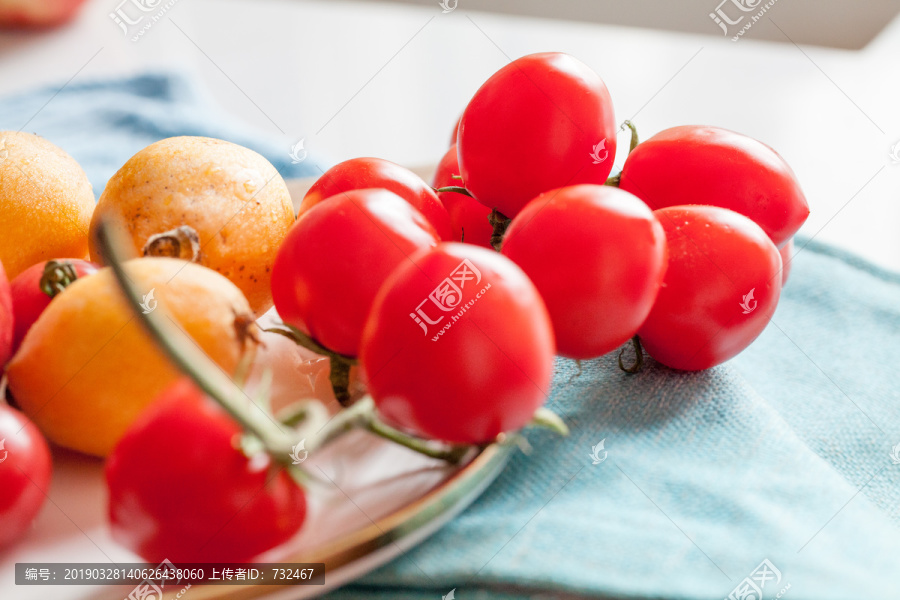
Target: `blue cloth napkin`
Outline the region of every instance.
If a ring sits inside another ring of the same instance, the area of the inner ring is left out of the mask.
[[[313,157],[295,164],[290,157],[291,143],[279,143],[247,128],[233,125],[235,118],[227,114],[198,86],[186,74],[150,73],[124,79],[73,82],[63,87],[55,86],[4,98],[0,103],[0,130],[20,130],[38,134],[64,149],[78,161],[86,172],[98,198],[107,181],[128,159],[145,146],[164,138],[183,135],[216,137],[245,146],[267,157],[284,178],[302,177],[320,174]]]
[[[581,364],[559,359],[550,407],[565,417],[573,432],[566,440],[538,430],[527,434],[534,451],[528,456],[517,454],[495,483],[465,512],[417,548],[327,598],[415,599],[453,596],[463,599],[563,598],[770,599],[897,599],[900,593],[900,467],[890,456],[900,439],[900,278],[825,245],[799,242],[793,272],[771,325],[747,351],[725,365],[700,373],[677,373],[650,360],[640,374],[629,376],[616,369],[614,354]],[[145,144],[170,135],[211,135],[244,144],[266,155],[287,178],[316,172],[311,162],[291,165],[287,148],[227,125],[228,119],[182,76],[146,75],[125,80],[69,85],[26,126],[68,150],[85,168],[98,192],[117,167]],[[19,129],[56,90],[48,89],[0,101],[0,128]]]

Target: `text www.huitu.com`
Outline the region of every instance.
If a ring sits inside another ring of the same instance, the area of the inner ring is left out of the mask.
[[[458,312],[450,317],[450,320],[430,339],[434,342],[438,341],[442,335],[452,327],[462,316],[470,308],[482,297],[484,293],[491,288],[491,284],[489,283],[474,295],[476,296],[466,303],[462,305]]]

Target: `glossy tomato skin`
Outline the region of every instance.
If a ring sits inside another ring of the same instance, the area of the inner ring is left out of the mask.
[[[633,337],[648,315],[662,283],[666,265],[666,238],[662,227],[650,209],[639,199],[628,193],[610,186],[583,184],[546,192],[528,204],[511,223],[504,238],[501,252],[522,268],[536,286],[545,302],[552,320],[558,353],[571,358],[588,359],[610,352]]]
[[[491,441],[500,433],[524,427],[547,396],[552,374],[554,350],[552,329],[546,309],[535,287],[516,265],[498,253],[468,244],[444,243],[433,249],[424,249],[399,266],[384,283],[374,303],[364,331],[360,361],[377,408],[386,421],[406,431],[447,442],[476,443]]]
[[[10,286],[2,263],[0,263],[0,371],[3,370],[6,363],[12,355],[13,342],[15,327],[13,305]]]
[[[434,190],[415,173],[390,161],[378,158],[363,157],[351,159],[335,165],[321,176],[305,195],[298,212],[298,218],[313,206],[340,193],[358,189],[373,188],[387,189],[407,201],[426,217],[442,240],[451,240],[450,218]]]
[[[105,472],[109,495],[109,516],[114,539],[153,564],[167,558],[174,562],[243,562],[290,539],[303,524],[306,514],[306,493],[264,453],[249,460],[236,445],[242,430],[220,407],[206,397],[188,380],[180,380],[167,389],[142,415],[118,444],[108,459]]]
[[[493,230],[488,220],[491,210],[470,196],[455,192],[442,192],[437,195],[449,213],[453,240],[491,248],[490,240]],[[453,144],[438,164],[433,181],[433,187],[438,188],[449,186],[459,186],[464,187],[464,182],[459,179],[454,179],[454,175],[459,175],[459,170],[456,144]]]
[[[672,368],[691,371],[707,369],[728,360],[746,348],[765,328],[775,311],[781,291],[782,265],[779,251],[761,228],[746,217],[719,207],[694,205],[663,208],[654,212],[666,232],[669,258],[663,285],[648,317],[638,333],[645,348],[654,359]]]
[[[703,126],[681,126],[665,130],[639,144],[625,161],[619,187],[640,197],[653,209],[679,205],[700,204],[728,208],[748,217],[761,227],[779,248],[801,227],[809,213],[809,206],[794,173],[781,156],[765,144],[743,135],[720,128]]]
[[[15,330],[13,342],[13,353],[17,350],[27,332],[43,311],[53,299],[40,289],[40,281],[44,272],[46,261],[33,265],[15,277],[10,284],[12,296],[13,310],[15,317]],[[80,259],[53,259],[58,263],[68,263],[74,270],[78,278],[94,273],[99,269],[97,265],[88,261]]]
[[[609,93],[602,79],[586,65],[573,57],[562,53],[540,53],[522,57],[503,67],[485,82],[467,105],[460,122],[458,137],[459,164],[468,190],[487,207],[496,208],[507,217],[513,218],[525,204],[541,193],[556,188],[583,183],[603,184],[609,175],[615,158],[617,126]],[[594,147],[602,143],[598,152],[593,158]]]
[[[0,550],[11,545],[23,536],[40,510],[49,491],[52,468],[51,454],[45,439],[35,426],[20,412],[0,402],[0,488]]]
[[[345,192],[313,207],[301,215],[284,240],[273,265],[272,283],[275,306],[284,322],[306,328],[313,338],[333,351],[350,356],[358,355],[360,338],[365,320],[378,289],[393,269],[418,249],[436,245],[439,237],[424,216],[397,195],[382,189],[366,189]]]

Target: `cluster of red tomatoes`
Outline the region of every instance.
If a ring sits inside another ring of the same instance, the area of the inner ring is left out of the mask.
[[[460,118],[452,145],[438,166],[432,187],[408,170],[382,159],[360,158],[340,163],[323,174],[302,201],[298,221],[282,246],[273,269],[273,297],[281,318],[334,352],[359,361],[380,414],[394,425],[427,437],[452,442],[479,443],[526,424],[548,394],[554,353],[581,360],[604,355],[637,336],[652,357],[669,367],[685,370],[707,369],[733,357],[761,333],[775,310],[785,272],[782,254],[810,212],[792,170],[772,148],[745,136],[713,127],[689,126],[671,128],[639,144],[635,137],[621,173],[611,178],[618,130],[609,93],[600,76],[566,53],[541,53],[517,59],[493,75],[474,95]]]

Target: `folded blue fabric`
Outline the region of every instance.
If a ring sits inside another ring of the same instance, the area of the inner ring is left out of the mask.
[[[894,464],[890,453],[900,436],[900,278],[826,246],[801,242],[777,313],[765,333],[737,359],[703,373],[674,372],[650,360],[641,373],[630,377],[616,368],[614,354],[578,365],[559,359],[551,407],[566,418],[573,432],[566,440],[541,431],[530,432],[531,456],[516,455],[496,482],[470,508],[419,547],[328,598],[416,599],[441,597],[454,588],[458,599],[563,598],[567,597],[701,599],[897,599],[900,595],[900,464]],[[133,152],[162,137],[187,134],[220,137],[251,147],[268,157],[286,178],[316,172],[311,161],[292,166],[287,148],[226,125],[228,120],[187,80],[179,76],[146,75],[121,81],[69,85],[26,126],[66,149],[84,166],[99,193],[106,180]],[[19,129],[56,90],[45,90],[0,101],[0,128]]]
[[[63,87],[54,86],[5,98],[0,103],[0,130],[21,130],[38,134],[64,149],[78,161],[86,172],[98,197],[109,178],[136,152],[155,141],[172,136],[189,135],[216,137],[248,147],[267,157],[284,178],[319,175],[314,156],[295,165],[290,158],[290,144],[273,142],[264,135],[233,124],[235,118],[225,113],[187,75],[150,73],[124,79],[73,82]]]

